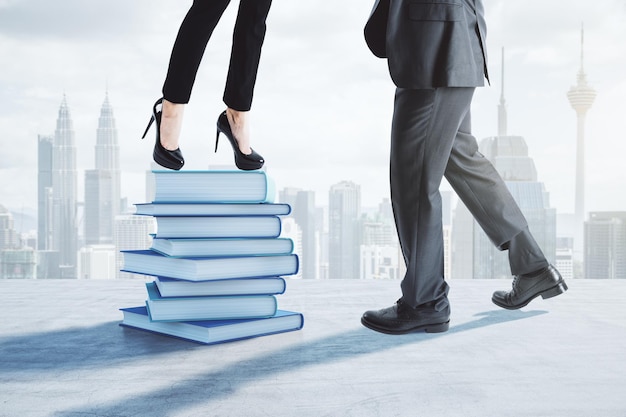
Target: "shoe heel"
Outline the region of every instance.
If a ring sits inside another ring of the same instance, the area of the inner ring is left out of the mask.
[[[443,323],[440,324],[430,325],[425,328],[425,332],[428,333],[439,333],[448,331],[450,321]]]
[[[141,139],[144,139],[151,126],[155,120],[155,116],[153,115],[152,115],[146,128]]]
[[[565,282],[560,282],[557,286],[542,293],[541,296],[544,299],[546,299],[554,297],[559,295],[565,292],[568,288]]]
[[[216,135],[215,148],[215,153],[217,152],[218,146],[218,144],[219,136],[220,132],[218,128]]]

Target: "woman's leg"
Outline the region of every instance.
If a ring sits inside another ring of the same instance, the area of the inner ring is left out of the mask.
[[[240,151],[246,154],[251,154],[247,114],[251,107],[262,47],[266,31],[266,20],[271,4],[271,0],[240,0],[238,15],[233,34],[233,41],[229,69],[223,99],[227,107],[227,116],[232,132],[238,143]]]
[[[240,0],[239,8],[233,34],[233,41],[229,68],[223,100],[228,107],[239,112],[250,111],[260,58],[262,45],[264,40],[266,29],[265,23],[271,4],[271,0]]]
[[[182,124],[182,119],[184,111],[184,104],[188,103],[199,66],[207,44],[217,24],[230,0],[194,0],[193,4],[181,24],[171,55],[167,74],[162,90],[164,99],[162,108],[161,131],[161,143],[166,149],[171,150],[178,148],[178,141]]]
[[[181,25],[171,53],[168,71],[163,87],[163,97],[170,102],[183,104],[188,103],[197,72],[209,39],[230,0],[194,0],[193,4],[188,12]]]

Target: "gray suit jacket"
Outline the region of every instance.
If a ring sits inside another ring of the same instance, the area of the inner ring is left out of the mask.
[[[374,6],[365,28],[365,38],[369,48],[378,57],[387,58],[390,74],[396,86],[404,88],[471,87],[484,85],[484,78],[488,76],[486,65],[486,46],[485,42],[486,28],[482,0],[375,0]]]

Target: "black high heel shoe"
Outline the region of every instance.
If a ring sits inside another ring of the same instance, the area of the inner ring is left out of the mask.
[[[251,154],[245,154],[240,151],[237,141],[234,137],[229,123],[227,117],[225,110],[218,118],[217,123],[217,128],[215,152],[217,152],[219,135],[221,132],[227,137],[232,147],[236,166],[241,170],[253,170],[260,169],[264,163],[263,157],[257,153],[251,148]]]
[[[156,121],[156,140],[153,153],[153,158],[156,163],[166,168],[174,170],[180,170],[184,164],[184,159],[180,148],[171,151],[164,148],[160,141],[160,127],[162,111],[157,111],[157,106],[163,102],[163,98],[156,101],[153,107],[152,115],[147,127],[142,137],[143,140],[152,124],[152,123]]]

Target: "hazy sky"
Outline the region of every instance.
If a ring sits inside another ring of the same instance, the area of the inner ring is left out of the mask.
[[[144,201],[144,171],[149,168],[154,140],[154,129],[145,141],[140,140],[154,101],[159,98],[172,43],[191,1],[119,0],[0,0],[0,203],[11,208],[36,207],[37,161],[37,134],[53,134],[59,106],[65,93],[75,127],[79,174],[79,196],[83,196],[83,170],[93,168],[97,121],[107,86],[117,122],[121,153],[123,193],[131,203]],[[266,157],[268,173],[275,178],[278,187],[291,186],[315,190],[318,204],[326,204],[329,185],[348,179],[361,185],[363,205],[375,205],[388,194],[388,151],[394,87],[388,77],[386,62],[368,53],[361,31],[371,9],[371,1],[347,0],[328,2],[306,2],[299,0],[273,0],[252,111],[253,147]],[[626,116],[626,0],[579,1],[511,0],[486,0],[491,87],[477,89],[472,110],[474,133],[479,140],[497,133],[497,108],[501,84],[500,47],[506,47],[505,92],[509,113],[508,133],[524,136],[539,173],[558,212],[573,212],[576,119],[566,97],[579,69],[581,22],[585,28],[585,71],[598,96],[587,118],[587,210],[626,210],[626,134],[622,124]],[[232,164],[232,155],[225,140],[217,155],[213,153],[216,117],[223,109],[222,96],[237,2],[233,2],[220,22],[208,46],[186,114],[181,146],[187,162],[185,169],[204,169],[210,164]]]

